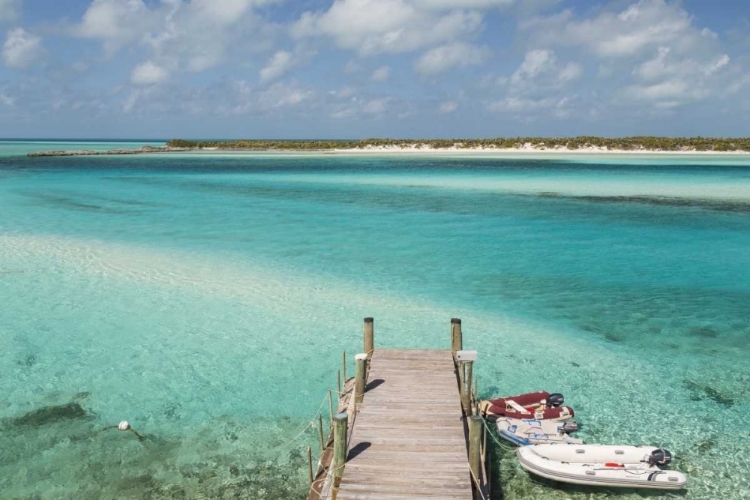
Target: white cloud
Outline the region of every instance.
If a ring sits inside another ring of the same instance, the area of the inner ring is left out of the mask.
[[[42,53],[42,47],[41,38],[21,28],[16,28],[8,31],[5,42],[3,46],[3,58],[7,67],[24,68],[34,63]]]
[[[388,80],[390,76],[390,67],[386,66],[382,66],[373,71],[370,77],[371,80],[377,82],[382,82]]]
[[[260,77],[261,81],[268,81],[278,79],[287,73],[295,64],[294,58],[291,52],[284,51],[277,51],[271,58],[265,67],[260,72]]]
[[[0,0],[0,22],[11,21],[15,21],[20,17],[21,7],[21,0]]]
[[[464,66],[481,64],[486,59],[489,54],[489,49],[482,47],[478,47],[467,43],[457,42],[432,49],[419,58],[415,65],[415,70],[419,73],[425,75],[433,75],[457,66]]]
[[[101,40],[106,54],[111,57],[123,47],[134,46],[145,47],[151,51],[153,59],[160,60],[172,69],[181,68],[196,72],[203,71],[224,62],[227,54],[233,52],[246,57],[248,53],[267,51],[272,46],[272,40],[279,28],[255,15],[254,8],[272,3],[276,0],[164,0],[147,3],[142,0],[93,0],[79,22],[71,27],[69,31],[73,36]]]
[[[447,10],[460,9],[487,9],[510,5],[514,3],[514,0],[407,0],[407,2],[421,9]]]
[[[388,106],[392,99],[389,97],[384,97],[386,98],[373,99],[369,101],[363,106],[362,111],[367,114],[381,114],[386,111]]]
[[[591,53],[601,61],[599,77],[606,77],[610,83],[610,91],[616,103],[632,105],[638,102],[663,109],[670,109],[688,101],[694,101],[725,94],[731,75],[740,72],[723,50],[718,35],[709,29],[695,25],[695,18],[683,8],[679,1],[657,0],[638,0],[616,10],[607,9],[596,11],[590,16],[577,17],[570,9],[554,15],[526,20],[521,23],[521,31],[527,35],[529,46],[572,46]],[[581,68],[570,67],[560,73],[560,79],[580,77]]]
[[[0,93],[0,105],[6,106],[9,107],[13,107],[15,104],[15,99],[3,93]]]
[[[528,114],[527,118],[536,113],[543,113],[560,118],[567,118],[571,112],[572,99],[565,92],[569,83],[583,77],[583,68],[580,64],[573,62],[561,63],[553,50],[545,49],[535,49],[527,52],[523,60],[516,71],[508,77],[501,77],[498,81],[501,88],[505,89],[505,98],[488,103],[488,108],[492,111],[519,114]]]
[[[151,61],[147,61],[135,67],[131,75],[131,82],[136,85],[151,85],[159,83],[167,79],[169,75],[168,71]]]
[[[501,111],[518,112],[535,111],[541,109],[547,109],[553,107],[556,103],[555,99],[549,98],[540,99],[536,100],[532,99],[515,97],[508,97],[504,99],[490,103],[489,108],[492,111]]]
[[[73,28],[73,33],[79,37],[101,39],[105,44],[105,50],[110,54],[124,45],[142,38],[153,29],[158,29],[159,22],[155,13],[149,10],[141,0],[94,0],[84,14],[80,24]]]
[[[699,30],[692,25],[692,16],[677,2],[670,3],[665,0],[641,0],[620,11],[603,11],[593,17],[580,19],[576,19],[570,10],[547,17],[538,17],[522,23],[521,27],[535,44],[579,46],[604,58],[633,56],[657,46],[672,45],[683,51],[694,49],[717,38],[714,33],[706,29]]]
[[[459,106],[457,102],[453,101],[445,101],[447,102],[442,102],[440,105],[439,110],[441,114],[449,114],[455,112],[458,108]]]
[[[340,48],[356,51],[363,55],[371,55],[381,53],[404,53],[439,44],[451,42],[469,36],[474,36],[482,24],[482,13],[476,10],[451,10],[445,13],[427,1],[422,2],[405,0],[348,0],[335,1],[328,11],[315,13],[307,12],[291,27],[291,34],[297,38],[320,36],[331,37]],[[488,4],[475,0],[471,0],[471,4]],[[458,3],[440,0],[443,5]]]
[[[546,49],[536,49],[526,53],[524,60],[516,71],[508,78],[501,78],[499,83],[508,85],[510,94],[519,95],[524,94],[549,93],[562,87],[567,83],[583,76],[583,69],[580,64],[572,62],[561,64],[554,51]]]

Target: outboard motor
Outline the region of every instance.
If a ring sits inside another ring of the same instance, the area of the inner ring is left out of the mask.
[[[658,449],[653,451],[649,457],[648,462],[650,466],[657,466],[661,468],[666,467],[670,463],[672,459],[672,455],[668,450],[662,449]]]
[[[559,431],[563,434],[570,434],[573,432],[577,431],[579,429],[579,425],[575,422],[565,422],[559,427]]]
[[[547,399],[547,405],[551,407],[556,408],[562,406],[564,403],[564,397],[562,394],[558,393],[552,393]]]

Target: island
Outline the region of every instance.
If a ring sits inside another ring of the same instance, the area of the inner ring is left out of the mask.
[[[44,151],[29,153],[30,157],[65,156],[124,155],[202,151],[303,152],[357,153],[362,152],[448,152],[452,151],[467,152],[546,152],[617,153],[750,153],[750,138],[720,138],[694,137],[684,138],[639,136],[635,137],[612,138],[589,136],[554,138],[530,137],[472,139],[400,139],[378,138],[355,140],[262,140],[258,139],[236,140],[196,140],[174,139],[167,141],[164,146],[146,146],[138,148],[103,151],[85,150],[61,151]]]

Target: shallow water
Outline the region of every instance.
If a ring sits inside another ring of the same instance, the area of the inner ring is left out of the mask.
[[[678,457],[675,466],[690,475],[689,499],[742,498],[750,488],[750,362],[750,161],[739,158],[630,158],[620,163],[588,158],[468,158],[301,155],[201,155],[30,159],[19,155],[34,146],[20,143],[0,154],[0,498],[290,498],[304,496],[306,476],[305,446],[317,440],[308,423],[322,406],[327,417],[326,390],[335,388],[341,350],[354,354],[361,348],[361,319],[372,314],[376,319],[376,345],[393,347],[448,347],[450,317],[463,318],[466,345],[481,352],[476,369],[482,394],[497,395],[542,389],[564,392],[585,426],[579,436],[590,442],[664,445]],[[499,457],[504,498],[603,498],[610,494],[572,489],[558,490],[531,480],[508,455]],[[146,439],[107,428],[126,418]],[[623,492],[622,498],[638,498],[642,492]]]

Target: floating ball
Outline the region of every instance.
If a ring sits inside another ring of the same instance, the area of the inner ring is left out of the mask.
[[[118,428],[119,430],[126,431],[130,429],[130,425],[128,421],[123,421],[119,423]]]

